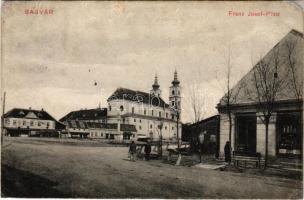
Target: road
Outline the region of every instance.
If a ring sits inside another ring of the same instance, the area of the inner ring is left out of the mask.
[[[80,145],[81,146],[52,142],[43,142],[35,139],[13,138],[5,138],[4,147],[2,151],[2,195],[7,196],[40,197],[67,197],[98,198],[302,198],[302,181],[297,180],[273,177],[266,177],[237,173],[193,168],[195,167],[175,166],[155,161],[140,161],[132,162],[127,160],[127,153],[128,149],[125,147],[119,147]]]

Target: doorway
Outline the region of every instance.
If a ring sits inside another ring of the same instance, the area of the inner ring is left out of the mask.
[[[247,153],[256,153],[256,122],[257,124],[256,116],[237,116],[236,119],[237,124],[236,128],[235,147],[236,151]]]

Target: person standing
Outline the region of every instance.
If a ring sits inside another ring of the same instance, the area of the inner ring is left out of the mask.
[[[229,141],[227,141],[225,147],[224,148],[225,158],[225,162],[228,162],[230,165],[231,159],[231,146]]]
[[[148,162],[150,160],[151,146],[150,142],[148,140],[146,145],[145,146],[145,150],[144,148],[145,154],[145,158]]]
[[[136,145],[134,141],[132,141],[129,147],[129,151],[130,159],[131,161],[135,161],[136,147]]]

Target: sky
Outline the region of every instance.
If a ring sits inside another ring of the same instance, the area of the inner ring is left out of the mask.
[[[292,29],[303,32],[303,14],[299,8],[292,3],[284,2],[79,2],[53,2],[49,1],[41,2],[2,2],[2,31],[1,90],[6,92],[6,112],[14,107],[23,108],[44,109],[58,120],[72,110],[96,108],[100,101],[102,107],[107,106],[107,98],[119,87],[149,92],[152,87],[155,74],[157,74],[163,99],[168,103],[168,91],[176,69],[182,89],[182,122],[193,122],[193,113],[191,109],[190,88],[195,88],[203,102],[204,118],[217,114],[216,106],[225,91],[228,49],[230,50],[232,69],[231,81],[233,85],[252,68],[252,63],[256,62],[259,57],[264,55]],[[54,14],[46,15],[25,15],[26,9],[52,9]],[[280,16],[260,16],[250,17],[246,15],[250,11],[254,12],[267,11],[280,13]],[[229,11],[238,12],[244,12],[246,16],[229,16]]]

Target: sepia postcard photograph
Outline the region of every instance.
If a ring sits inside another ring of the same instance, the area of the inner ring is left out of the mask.
[[[104,199],[303,199],[303,129],[304,1],[37,1],[1,1],[1,198],[61,198]]]

